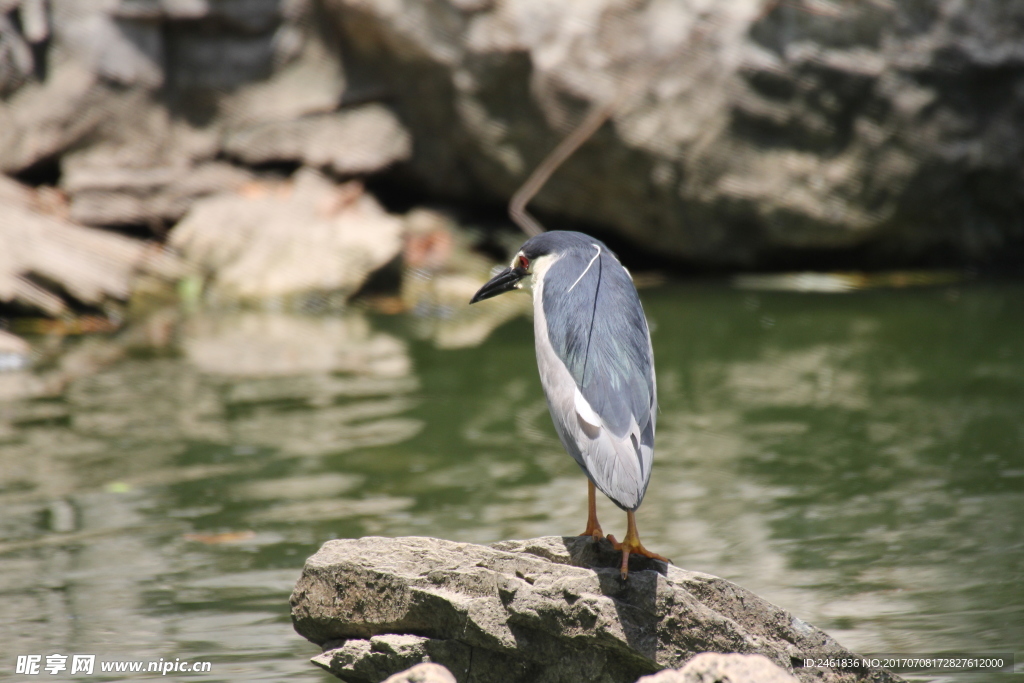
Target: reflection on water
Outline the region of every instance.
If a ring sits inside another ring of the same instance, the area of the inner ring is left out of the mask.
[[[86,341],[68,357],[106,357],[62,384],[50,372],[0,374],[0,592],[6,618],[0,621],[0,661],[11,667],[17,654],[91,653],[107,659],[187,659],[213,661],[213,671],[188,680],[331,679],[305,663],[315,648],[292,633],[286,599],[306,557],[328,538],[368,535],[428,535],[478,542],[581,531],[587,514],[585,481],[554,435],[536,374],[530,323],[522,317],[503,326],[480,346],[449,351],[421,338],[415,319],[240,314],[224,318],[196,318],[183,327],[177,354],[118,357],[101,338]],[[1024,643],[1024,286],[1014,284],[831,296],[740,292],[712,285],[671,286],[642,292],[653,330],[661,406],[654,477],[638,518],[646,545],[686,566],[733,579],[832,633],[847,646],[866,652],[1008,651]],[[601,500],[603,528],[621,535],[625,515]]]

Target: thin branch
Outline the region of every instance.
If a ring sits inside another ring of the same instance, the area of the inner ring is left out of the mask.
[[[650,84],[654,77],[678,54],[678,50],[657,61],[644,77],[635,79],[620,91],[618,95],[604,103],[595,103],[581,123],[544,159],[511,198],[509,205],[509,214],[514,223],[524,231],[528,236],[533,237],[544,232],[544,228],[527,210],[527,205],[543,187],[555,171],[593,135],[624,103]]]
[[[531,201],[555,171],[570,156],[605,123],[612,114],[621,100],[621,96],[609,103],[595,104],[579,126],[572,131],[538,166],[513,196],[509,205],[509,216],[528,236],[532,237],[544,232],[544,229],[526,209],[526,205]]]

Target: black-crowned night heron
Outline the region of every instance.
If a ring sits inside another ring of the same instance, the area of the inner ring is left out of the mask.
[[[564,447],[588,476],[589,516],[584,536],[604,537],[597,519],[595,486],[627,513],[627,534],[620,544],[609,534],[608,539],[622,554],[621,573],[626,578],[630,553],[668,562],[668,560],[643,548],[636,527],[634,512],[642,502],[651,474],[657,406],[656,383],[651,342],[643,309],[629,273],[603,243],[579,232],[551,231],[535,236],[523,244],[510,265],[495,276],[474,295],[471,304],[523,286],[532,286],[536,353],[540,376],[554,425]]]

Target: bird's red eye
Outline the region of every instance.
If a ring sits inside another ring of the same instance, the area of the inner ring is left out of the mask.
[[[530,263],[528,259],[521,255],[518,258],[518,266],[524,270],[528,270]]]

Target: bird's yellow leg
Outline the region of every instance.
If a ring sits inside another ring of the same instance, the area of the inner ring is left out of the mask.
[[[588,479],[588,518],[586,530],[579,536],[592,536],[595,540],[599,540],[605,536],[597,519],[596,502],[596,488],[593,482]]]
[[[635,554],[664,562],[671,563],[669,559],[645,549],[641,543],[636,526],[634,511],[627,511],[627,533],[622,542],[618,543],[611,534],[607,537],[615,549],[622,550],[621,575],[624,580],[628,577],[628,562],[630,554]]]

